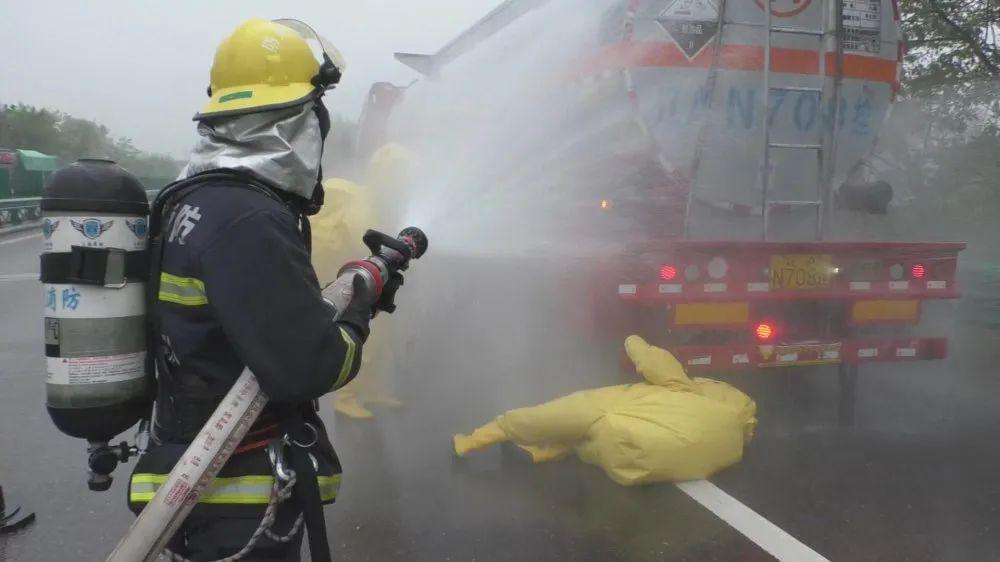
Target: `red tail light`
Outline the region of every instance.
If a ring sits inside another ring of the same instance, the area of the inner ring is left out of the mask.
[[[670,281],[674,280],[677,274],[677,270],[674,266],[670,265],[663,265],[660,269],[660,278],[666,281]]]
[[[757,337],[760,341],[767,341],[771,339],[774,334],[774,330],[772,326],[766,322],[762,322],[757,325],[755,329],[755,333]]]
[[[912,265],[911,270],[912,278],[919,279],[924,277],[926,273],[925,265],[918,263]]]

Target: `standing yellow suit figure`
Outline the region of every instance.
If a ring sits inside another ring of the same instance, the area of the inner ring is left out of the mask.
[[[633,485],[657,482],[702,479],[741,460],[744,446],[753,436],[756,426],[756,404],[746,394],[725,383],[703,378],[689,379],[679,362],[667,351],[650,345],[634,334],[625,340],[626,353],[646,382],[581,391],[537,406],[511,410],[468,435],[455,435],[454,440],[455,453],[461,456],[500,442],[511,441],[530,453],[535,462],[555,460],[574,452],[585,462],[602,467],[610,478],[621,485]]]
[[[313,264],[321,287],[334,281],[341,266],[352,259],[359,259],[365,250],[361,238],[366,229],[376,228],[373,189],[338,177],[324,181],[325,203],[321,211],[311,219]],[[364,419],[373,418],[373,413],[365,405],[380,404],[399,407],[402,403],[389,395],[387,387],[395,367],[391,342],[391,323],[377,316],[372,322],[373,331],[366,343],[360,370],[355,380],[333,394],[335,411],[353,418]]]
[[[321,287],[334,281],[341,266],[348,261],[360,258],[365,250],[361,240],[363,233],[370,228],[396,233],[402,227],[400,214],[408,184],[415,180],[419,169],[418,160],[409,150],[397,144],[390,143],[383,146],[372,155],[365,174],[365,186],[339,177],[324,181],[325,202],[320,212],[311,219],[312,237],[312,259]],[[372,322],[372,334],[366,342],[360,371],[355,380],[334,394],[334,406],[337,412],[353,418],[364,419],[373,418],[373,413],[365,406],[373,404],[398,407],[403,404],[388,392],[395,369],[392,324],[377,316]]]

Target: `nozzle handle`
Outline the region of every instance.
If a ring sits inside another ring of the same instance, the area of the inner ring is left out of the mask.
[[[374,255],[381,255],[383,247],[391,249],[402,255],[403,259],[403,263],[399,265],[400,269],[404,269],[411,257],[412,252],[410,247],[403,241],[376,230],[368,229],[363,236],[362,241]]]

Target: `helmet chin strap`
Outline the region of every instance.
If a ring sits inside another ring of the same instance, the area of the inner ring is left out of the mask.
[[[313,110],[318,120],[321,137],[321,156],[316,185],[314,189],[311,197],[304,207],[303,211],[306,215],[310,216],[318,213],[324,202],[324,197],[325,193],[322,184],[323,177],[322,166],[322,155],[325,148],[325,140],[331,128],[331,121],[329,113],[322,100],[323,91],[320,91],[314,103]]]

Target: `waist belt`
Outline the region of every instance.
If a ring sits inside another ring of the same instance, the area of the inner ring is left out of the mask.
[[[258,419],[257,421],[235,450],[233,454],[240,454],[257,450],[262,449],[267,446],[270,441],[280,436],[278,423],[272,420],[263,420]]]

